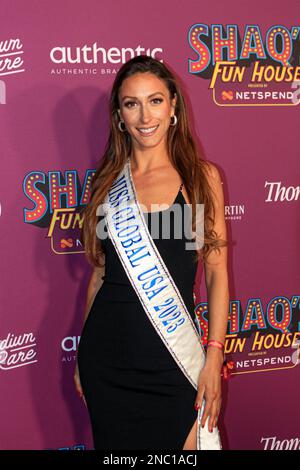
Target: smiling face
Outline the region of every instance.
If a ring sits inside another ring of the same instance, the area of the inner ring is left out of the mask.
[[[166,139],[171,117],[175,112],[176,95],[171,101],[169,91],[163,80],[150,72],[144,73],[137,73],[132,76],[125,79],[122,84],[119,91],[119,98],[120,108],[118,111],[120,119],[125,123],[126,128],[132,139],[133,145],[141,149],[147,147],[147,148],[156,146]]]

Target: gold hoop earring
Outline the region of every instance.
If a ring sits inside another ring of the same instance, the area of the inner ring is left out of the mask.
[[[177,122],[177,116],[175,115],[174,114],[171,118],[173,117],[174,119],[173,123],[170,122],[170,126],[176,126]]]
[[[124,121],[119,121],[118,123],[118,127],[121,132],[125,132],[126,130],[126,125],[125,127]],[[122,124],[124,124],[124,128],[122,128]]]

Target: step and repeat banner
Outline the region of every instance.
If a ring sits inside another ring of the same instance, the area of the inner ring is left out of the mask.
[[[108,135],[108,97],[116,73],[123,63],[135,55],[146,54],[165,62],[175,72],[182,83],[198,145],[205,157],[217,166],[222,177],[229,246],[230,304],[226,345],[226,356],[235,363],[230,379],[222,382],[223,396],[219,426],[224,450],[283,450],[300,448],[298,393],[300,384],[299,368],[300,292],[299,203],[300,27],[296,1],[253,0],[250,5],[231,0],[227,2],[171,1],[78,1],[2,0],[0,25],[0,97],[1,181],[0,204],[1,244],[1,320],[0,327],[1,449],[93,449],[88,410],[76,393],[73,378],[77,349],[82,328],[87,286],[91,273],[79,237],[82,221],[79,212],[89,201],[91,179],[100,160]],[[207,334],[207,302],[203,266],[199,265],[196,283],[196,311],[204,338]]]

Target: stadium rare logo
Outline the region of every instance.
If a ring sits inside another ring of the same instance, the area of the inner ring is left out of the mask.
[[[25,176],[23,183],[23,190],[33,207],[29,208],[24,208],[24,222],[42,228],[49,228],[46,237],[50,239],[52,249],[54,253],[59,254],[82,253],[84,252],[80,238],[80,233],[83,222],[82,209],[88,202],[90,197],[91,183],[95,170],[88,169],[85,174],[84,180],[81,186],[77,170],[67,170],[64,175],[59,171],[50,171],[46,173],[39,171],[32,171]]]
[[[36,347],[37,343],[36,338],[33,332],[30,332],[18,334],[14,334],[9,332],[6,337],[0,339],[0,368],[2,371],[6,371],[18,368],[38,362],[37,356],[37,352]]]
[[[210,79],[209,87],[212,91],[213,99],[217,106],[294,106],[300,104],[300,77],[299,54],[300,26],[295,26],[288,28],[282,25],[271,26],[266,32],[264,37],[258,25],[246,25],[243,36],[241,37],[238,25],[234,24],[227,25],[225,30],[220,24],[209,25],[198,23],[191,26],[188,32],[188,42],[193,52],[188,60],[188,73],[206,79]]]

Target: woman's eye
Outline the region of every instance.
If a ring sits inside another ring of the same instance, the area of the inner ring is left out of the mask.
[[[125,105],[125,106],[129,108],[133,107],[130,105],[134,105],[136,103],[132,101],[128,101],[130,102],[126,102]],[[160,103],[164,100],[160,98],[155,98],[150,101],[152,101]]]
[[[132,107],[127,105],[136,104],[134,102],[130,101],[131,102],[126,102],[125,105],[127,107]]]

